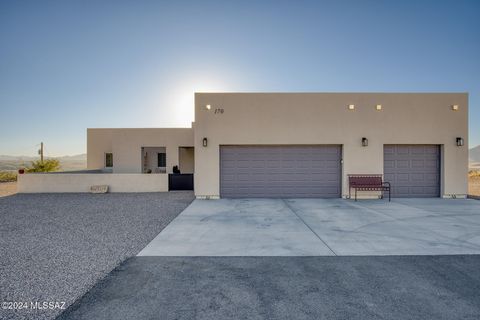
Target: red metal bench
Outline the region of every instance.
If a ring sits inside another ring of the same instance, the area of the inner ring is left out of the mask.
[[[385,191],[388,191],[389,201],[391,201],[390,182],[384,182],[381,174],[348,174],[349,184],[349,198],[351,198],[351,189],[353,188],[355,191],[355,201],[357,201],[357,191],[381,191],[381,198],[383,198]]]

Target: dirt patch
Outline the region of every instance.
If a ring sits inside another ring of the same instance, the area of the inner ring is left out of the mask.
[[[480,196],[480,176],[472,176],[470,177],[469,178],[469,183],[468,194],[478,196]]]
[[[17,193],[17,183],[15,182],[4,182],[0,183],[0,197],[9,196],[14,194]]]

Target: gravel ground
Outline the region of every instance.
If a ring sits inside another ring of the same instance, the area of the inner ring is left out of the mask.
[[[0,182],[0,197],[3,197],[12,195],[16,193],[17,191],[17,182]]]
[[[133,257],[118,267],[60,316],[58,320],[147,319],[217,320],[242,319],[296,319],[363,320],[367,319],[416,320],[440,320],[463,319],[479,320],[480,314],[480,274],[478,270],[480,255],[451,255],[445,256],[295,257]]]
[[[135,255],[147,244],[172,220],[191,203],[194,197],[192,192],[172,192],[168,193],[116,194],[93,195],[89,194],[18,194],[0,199],[0,302],[28,302],[29,309],[11,311],[0,308],[0,319],[54,319],[62,309],[32,310],[29,302],[65,302],[65,308],[87,292],[90,288],[124,260]]]

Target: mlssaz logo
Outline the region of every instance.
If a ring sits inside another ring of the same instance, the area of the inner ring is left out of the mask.
[[[49,302],[43,301],[45,302],[31,302],[31,309],[45,310],[48,309],[52,310],[55,309],[65,309],[65,302]]]

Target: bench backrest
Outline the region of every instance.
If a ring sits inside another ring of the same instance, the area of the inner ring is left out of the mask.
[[[382,175],[349,175],[349,185],[352,186],[377,186],[382,185]]]

